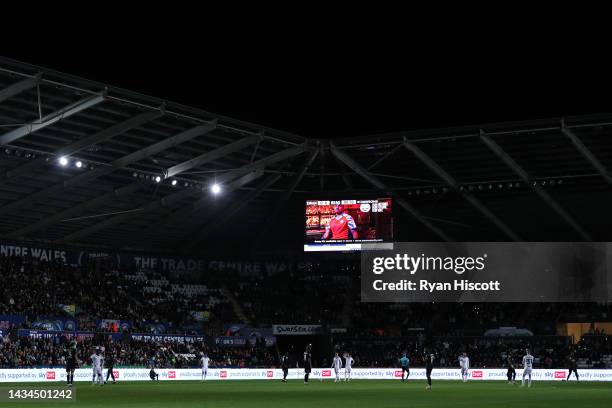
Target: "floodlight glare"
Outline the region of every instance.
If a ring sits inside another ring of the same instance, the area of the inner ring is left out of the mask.
[[[65,157],[63,156],[59,158],[59,163],[61,166],[65,166],[68,165],[68,159]]]
[[[216,183],[212,185],[211,188],[212,193],[215,194],[215,195],[220,193],[221,192],[221,188],[219,184]]]

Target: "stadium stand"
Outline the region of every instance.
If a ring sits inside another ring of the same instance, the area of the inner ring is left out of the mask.
[[[194,366],[198,354],[205,350],[218,367],[247,367],[272,366],[278,363],[278,348],[259,341],[236,347],[222,347],[211,341],[184,342],[157,340],[114,339],[108,335],[109,328],[98,323],[103,319],[128,320],[132,323],[125,333],[190,334],[205,333],[211,339],[223,335],[224,324],[238,321],[236,314],[220,287],[227,284],[254,326],[269,327],[272,323],[299,324],[323,324],[327,327],[338,327],[348,306],[353,302],[345,333],[333,335],[333,348],[351,352],[359,365],[377,367],[394,366],[401,352],[407,350],[418,362],[424,347],[437,350],[440,366],[455,367],[457,354],[467,351],[474,365],[487,368],[504,366],[508,352],[518,355],[526,346],[533,350],[536,367],[563,366],[570,351],[576,354],[580,368],[610,367],[612,363],[612,338],[598,331],[583,337],[573,346],[571,337],[553,335],[556,322],[580,318],[587,322],[609,316],[609,305],[553,303],[537,304],[461,304],[409,304],[359,303],[355,293],[345,289],[354,278],[354,267],[334,268],[334,264],[313,264],[289,274],[239,276],[237,271],[203,274],[196,278],[143,270],[134,271],[102,270],[92,265],[73,267],[57,262],[30,262],[18,257],[0,257],[0,274],[3,284],[0,290],[0,315],[22,315],[25,319],[1,339],[0,367],[26,367],[59,366],[71,348],[76,348],[83,362],[94,347],[103,346],[117,355],[117,365],[171,367]],[[52,338],[41,339],[17,336],[18,329],[35,328],[43,316],[75,317],[79,331],[98,332],[90,336],[76,338],[59,333]],[[497,328],[511,325],[531,332],[529,336],[484,335],[487,330],[494,334]],[[210,311],[210,320],[205,324],[194,320],[191,310]],[[74,316],[57,307],[67,303],[77,304]],[[164,323],[161,328],[154,323]]]
[[[196,324],[189,311],[207,310],[220,321],[231,321],[236,317],[227,299],[223,297],[220,290],[204,283],[207,277],[202,277],[197,284],[188,279],[170,281],[158,273],[147,271],[124,274],[116,270],[100,271],[86,266],[72,267],[61,263],[43,262],[25,262],[22,258],[0,257],[0,272],[3,282],[0,292],[0,314],[22,315],[26,317],[25,325],[35,321],[37,317],[46,316],[69,315],[57,305],[66,304],[74,304],[76,308],[74,316],[80,330],[97,330],[97,321],[101,319],[128,320],[132,322],[132,331],[149,332],[151,324],[155,322],[165,322],[169,324],[163,332],[170,333],[174,332],[185,333]]]

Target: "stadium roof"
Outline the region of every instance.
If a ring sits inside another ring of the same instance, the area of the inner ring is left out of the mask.
[[[286,233],[302,238],[304,198],[390,196],[396,197],[398,239],[410,240],[608,240],[611,224],[605,214],[611,203],[608,164],[612,159],[612,114],[406,132],[367,136],[337,135],[337,139],[314,139],[241,121],[12,60],[0,58],[0,233],[3,238],[128,249],[197,251],[215,241],[238,238],[260,243],[265,233],[287,244]],[[218,197],[208,191],[215,182],[223,188]]]

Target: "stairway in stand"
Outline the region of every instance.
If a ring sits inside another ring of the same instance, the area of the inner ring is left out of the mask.
[[[227,287],[224,283],[223,285],[222,283],[221,290],[223,294],[230,302],[236,315],[240,320],[242,322],[246,324],[246,325],[250,325],[250,319],[246,315],[243,308],[234,295]]]

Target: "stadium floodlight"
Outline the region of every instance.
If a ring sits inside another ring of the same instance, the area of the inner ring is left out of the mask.
[[[155,178],[155,182],[157,183],[161,182],[161,178],[160,176],[156,176]]]
[[[172,186],[176,186],[177,184],[177,180],[172,180],[171,184]]]
[[[75,164],[75,165],[77,168],[81,168],[83,165],[84,164],[80,161],[77,161]]]
[[[69,159],[64,156],[63,156],[59,158],[59,164],[62,166],[67,166],[69,162],[68,160]]]
[[[219,184],[215,183],[211,186],[211,192],[216,195],[220,193],[221,191],[221,186]]]

